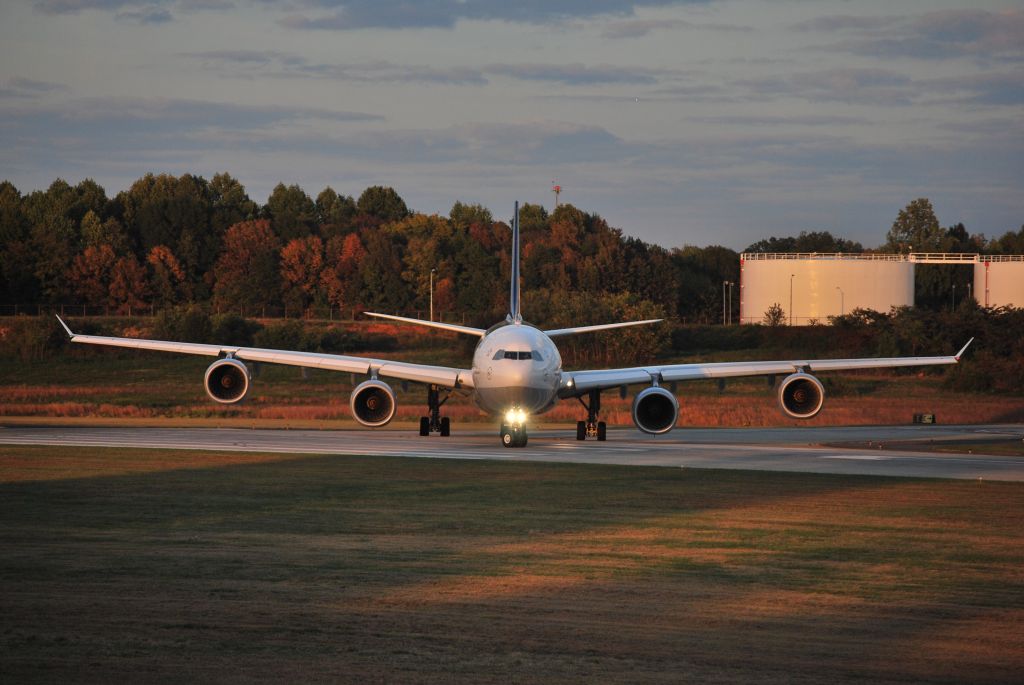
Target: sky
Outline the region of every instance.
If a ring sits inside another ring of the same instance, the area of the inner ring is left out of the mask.
[[[552,183],[563,186],[562,199],[641,239],[668,247],[720,244],[739,250],[765,237],[826,230],[869,247],[880,245],[900,209],[919,196],[931,199],[942,226],[963,222],[969,231],[994,237],[1024,225],[1024,2],[920,0],[518,0],[4,0],[0,9],[0,175],[24,193],[45,188],[58,176],[72,183],[92,177],[112,196],[146,173],[233,174],[261,204],[278,182],[297,183],[314,198],[326,185],[355,198],[369,185],[393,186],[414,211],[447,214],[454,202],[481,203],[506,220],[515,200],[553,207]]]

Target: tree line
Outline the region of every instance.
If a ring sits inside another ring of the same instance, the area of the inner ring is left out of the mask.
[[[437,315],[468,311],[481,325],[492,321],[506,309],[511,232],[482,205],[455,202],[447,216],[414,213],[393,188],[374,185],[354,199],[327,187],[314,198],[297,185],[277,184],[264,205],[252,200],[239,180],[223,172],[209,180],[193,175],[147,174],[113,197],[89,178],[73,186],[59,178],[46,190],[23,194],[10,182],[0,182],[0,303],[90,304],[120,313],[147,306],[161,309],[194,303],[222,311],[257,313],[262,306],[283,307],[296,315],[318,308],[336,307],[346,311],[426,311],[432,298]],[[525,204],[520,212],[523,246],[523,281],[528,315],[546,323],[640,314],[707,323],[722,320],[722,283],[739,281],[739,253],[723,246],[664,248],[623,234],[600,217],[565,203],[550,213],[541,205]],[[910,203],[894,223],[883,250],[988,251],[1024,253],[1024,229],[992,241],[969,235],[962,225],[941,230],[926,198]],[[802,233],[794,238],[772,238],[750,245],[748,252],[858,252],[864,247],[825,232]]]

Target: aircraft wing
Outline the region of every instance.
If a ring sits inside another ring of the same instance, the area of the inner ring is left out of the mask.
[[[735,362],[659,365],[616,369],[563,372],[559,395],[564,398],[581,395],[593,390],[599,390],[626,385],[709,379],[790,374],[801,371],[808,373],[860,369],[907,367],[933,365],[956,364],[973,340],[972,337],[957,354],[952,356],[840,359]]]
[[[471,370],[341,355],[209,344],[176,342],[129,338],[86,335],[73,333],[64,321],[57,317],[74,343],[79,343],[217,357],[231,356],[244,361],[267,363],[322,369],[368,375],[374,373],[379,376],[452,388],[474,388]]]

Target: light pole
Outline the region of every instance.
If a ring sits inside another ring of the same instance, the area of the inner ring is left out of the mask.
[[[795,274],[791,274],[790,281],[790,293],[789,312],[790,326],[792,326],[794,321],[793,312],[793,278],[795,278]]]
[[[955,282],[952,286],[951,303],[951,311],[955,311],[956,303],[955,296],[956,286]]]
[[[969,282],[967,285],[968,291],[968,300],[972,299],[972,283]]]
[[[434,279],[436,272],[436,268],[432,268],[430,272],[430,286],[429,290],[430,304],[430,309],[429,320],[433,321],[434,317],[433,296]]]
[[[732,286],[730,282],[726,280],[722,285],[723,310],[722,321],[724,327],[727,323],[726,286]]]
[[[728,319],[728,323],[731,327],[732,317],[732,311],[733,291],[733,287],[737,284],[734,282],[730,282],[729,285]]]
[[[841,298],[841,315],[842,317],[845,313],[844,296],[844,292],[841,287],[837,286],[836,285],[836,289],[840,292]]]

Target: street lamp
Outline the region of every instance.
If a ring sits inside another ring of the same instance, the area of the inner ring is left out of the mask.
[[[841,315],[842,317],[845,313],[844,296],[844,292],[841,287],[837,286],[836,285],[836,289],[840,292],[841,298]]]
[[[432,268],[430,272],[430,285],[429,289],[430,305],[430,309],[429,320],[433,322],[434,316],[433,295],[434,283],[434,279],[436,272],[436,268]]]
[[[731,291],[731,282],[727,281],[723,281],[722,287],[723,309],[723,313],[722,318],[723,326],[727,324],[727,316],[726,293],[726,287],[730,285],[730,293]]]
[[[732,313],[733,305],[732,307],[733,295],[733,287],[737,284],[734,282],[729,282],[728,315],[728,324],[731,325],[732,321]]]
[[[790,326],[792,326],[794,318],[793,315],[793,278],[795,278],[795,274],[791,274],[790,281],[790,295],[789,310]]]

